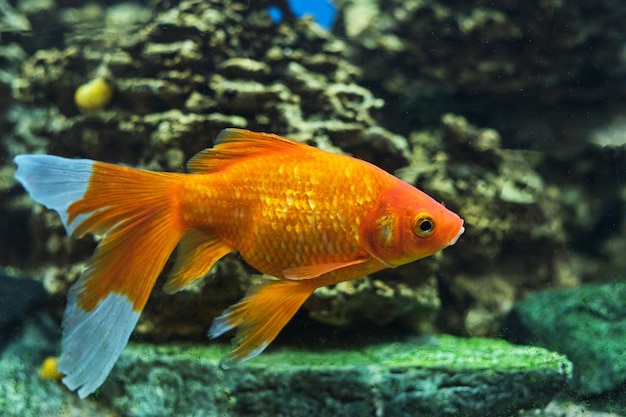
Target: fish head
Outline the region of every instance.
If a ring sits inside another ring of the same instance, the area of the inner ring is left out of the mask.
[[[399,182],[382,194],[376,202],[375,206],[365,218],[361,226],[361,240],[365,249],[374,257],[388,266],[394,267],[429,256],[448,246],[453,245],[464,231],[464,221],[455,213],[423,192],[403,182]]]

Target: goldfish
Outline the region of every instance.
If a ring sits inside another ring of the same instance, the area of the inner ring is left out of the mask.
[[[65,385],[84,399],[103,383],[128,342],[150,294],[169,257],[175,250],[175,259],[163,290],[173,294],[205,276],[220,258],[235,250],[251,266],[275,279],[251,289],[245,297],[214,320],[207,335],[214,339],[236,328],[232,351],[222,363],[226,368],[257,356],[268,346],[316,288],[358,278],[389,267],[393,268],[433,254],[454,243],[464,231],[464,220],[425,193],[366,161],[325,151],[272,134],[229,128],[219,134],[213,147],[203,150],[187,162],[188,173],[155,172],[85,159],[70,159],[49,155],[16,155],[16,178],[35,201],[58,212],[69,236],[78,237],[94,234],[102,237],[79,279],[71,286],[62,325],[61,353],[57,368]]]

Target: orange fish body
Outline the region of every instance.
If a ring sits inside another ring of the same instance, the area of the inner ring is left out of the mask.
[[[83,397],[94,391],[104,380],[126,344],[156,280],[172,251],[178,246],[175,263],[164,289],[173,293],[205,275],[219,258],[235,250],[254,268],[279,279],[255,288],[241,301],[216,318],[208,334],[213,338],[238,327],[233,349],[226,363],[248,360],[263,351],[316,288],[360,277],[387,267],[395,267],[432,254],[455,242],[463,231],[463,220],[427,195],[367,162],[330,153],[276,136],[237,129],[225,129],[216,140],[217,145],[196,155],[187,165],[191,174],[156,173],[86,160],[70,160],[51,156],[25,155],[16,157],[17,177],[35,200],[58,211],[69,233],[78,237],[90,232],[104,235],[87,269],[70,292],[65,318],[59,370],[65,374],[64,382]]]

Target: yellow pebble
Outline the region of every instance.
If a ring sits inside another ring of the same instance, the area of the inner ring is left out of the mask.
[[[75,103],[79,109],[86,111],[98,111],[103,109],[108,105],[112,98],[113,94],[113,89],[110,84],[106,82],[103,78],[97,78],[80,86],[76,91],[74,97]]]
[[[41,378],[49,380],[59,380],[65,375],[59,371],[57,367],[58,363],[58,358],[54,357],[48,357],[43,361],[39,370],[39,374]]]

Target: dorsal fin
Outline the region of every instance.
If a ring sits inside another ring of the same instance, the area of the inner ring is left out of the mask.
[[[192,173],[210,173],[218,171],[227,167],[233,163],[240,161],[243,158],[248,158],[256,155],[280,152],[307,151],[315,148],[272,134],[260,133],[242,129],[232,128],[227,128],[222,131],[216,139],[214,147],[203,150],[190,159],[187,165],[187,170]]]

